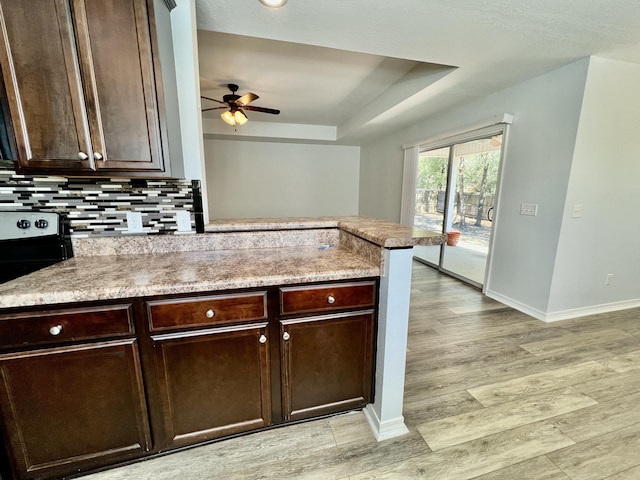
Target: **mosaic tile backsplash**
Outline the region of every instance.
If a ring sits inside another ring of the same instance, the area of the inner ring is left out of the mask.
[[[152,234],[169,234],[178,232],[177,211],[188,211],[192,229],[195,230],[194,202],[197,206],[199,199],[199,182],[188,180],[160,179],[147,180],[135,179],[93,179],[22,175],[10,170],[0,170],[0,210],[33,210],[65,212],[69,220],[72,236],[83,237],[98,235],[118,235],[127,234],[126,211],[141,212],[143,224],[143,233]]]

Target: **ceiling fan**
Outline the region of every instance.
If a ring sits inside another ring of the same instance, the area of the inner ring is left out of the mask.
[[[227,123],[233,126],[238,125],[242,125],[248,121],[247,117],[244,110],[273,114],[279,114],[280,110],[262,107],[247,105],[260,97],[250,92],[240,96],[236,94],[239,88],[237,84],[228,84],[231,94],[224,95],[222,101],[214,99],[209,97],[201,96],[201,98],[222,104],[223,106],[208,108],[202,110],[202,112],[218,109],[229,109],[221,114],[221,118]]]

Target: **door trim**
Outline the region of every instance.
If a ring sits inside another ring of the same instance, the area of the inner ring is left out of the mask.
[[[401,223],[412,226],[415,214],[415,194],[417,179],[417,168],[421,152],[447,147],[499,134],[503,135],[495,197],[495,205],[492,232],[489,241],[488,251],[483,285],[479,285],[474,282],[468,282],[473,285],[480,287],[484,293],[490,285],[491,273],[491,261],[494,251],[494,234],[497,229],[501,201],[499,193],[503,178],[504,162],[507,150],[509,126],[513,123],[513,115],[505,113],[491,118],[466,130],[458,130],[436,136],[422,142],[403,145],[404,155],[404,163],[401,206]],[[459,277],[437,265],[438,270],[459,278]],[[442,257],[444,253],[441,248],[439,265],[442,264]],[[447,181],[447,193],[450,187],[448,176]],[[451,167],[451,153],[450,151],[449,168]]]

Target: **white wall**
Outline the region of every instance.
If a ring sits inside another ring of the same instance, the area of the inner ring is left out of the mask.
[[[606,311],[640,304],[640,95],[640,65],[593,57],[590,62],[569,185],[563,215],[563,221],[548,308],[550,315],[560,318],[602,310]],[[575,204],[583,206],[583,217],[572,219],[572,211]],[[607,273],[614,273],[611,285],[604,285]]]
[[[199,74],[197,43],[197,31],[194,0],[177,0],[177,7],[171,11],[171,22],[176,76],[184,162],[184,178],[201,180],[203,184],[203,194],[206,194],[205,185],[203,145],[202,140],[203,134],[201,116]]]
[[[177,6],[170,12],[163,0],[154,0],[154,8],[164,94],[163,98],[166,112],[167,138],[171,163],[171,176],[177,178],[196,179],[201,181],[203,193],[203,210],[204,222],[208,221],[204,159],[202,136],[203,138],[199,90],[198,58],[196,37],[195,0],[177,0]]]
[[[487,290],[488,294],[535,315],[542,316],[547,308],[569,176],[588,64],[587,58],[495,94],[480,99],[470,100],[467,104],[431,117],[409,128],[363,146],[361,155],[360,196],[360,213],[398,221],[400,213],[402,170],[402,144],[414,142],[480,122],[494,115],[509,113],[515,115],[507,141],[507,158],[503,168],[503,187],[500,193],[500,205],[496,216],[494,237],[495,247]],[[519,216],[519,207],[522,202],[539,204],[538,217]]]
[[[400,211],[402,192],[403,162],[403,154],[402,147],[404,135],[395,135],[390,137],[386,137],[379,141],[366,144],[361,146],[361,159],[359,185],[359,214],[396,222],[400,222]]]
[[[211,218],[235,218],[313,216],[358,215],[358,195],[360,147],[346,146],[205,139],[205,152],[209,206]]]

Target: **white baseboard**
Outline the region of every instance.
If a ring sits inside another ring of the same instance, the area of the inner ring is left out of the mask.
[[[504,296],[496,292],[489,290],[487,290],[484,292],[487,297],[491,298],[517,310],[533,317],[539,320],[545,321],[545,312],[539,310],[517,301],[509,297]]]
[[[381,422],[373,408],[373,404],[368,404],[363,410],[363,412],[375,437],[378,442],[407,434],[409,431],[404,422],[404,417],[402,416],[394,419]]]
[[[545,322],[552,322],[591,315],[599,314],[640,307],[640,300],[631,300],[629,301],[616,302],[610,303],[578,308],[574,309],[563,310],[555,312],[547,313],[545,317]]]
[[[486,296],[533,317],[537,319],[548,323],[591,315],[599,314],[640,307],[640,299],[589,306],[552,312],[544,312],[512,299],[492,291],[485,291]]]

